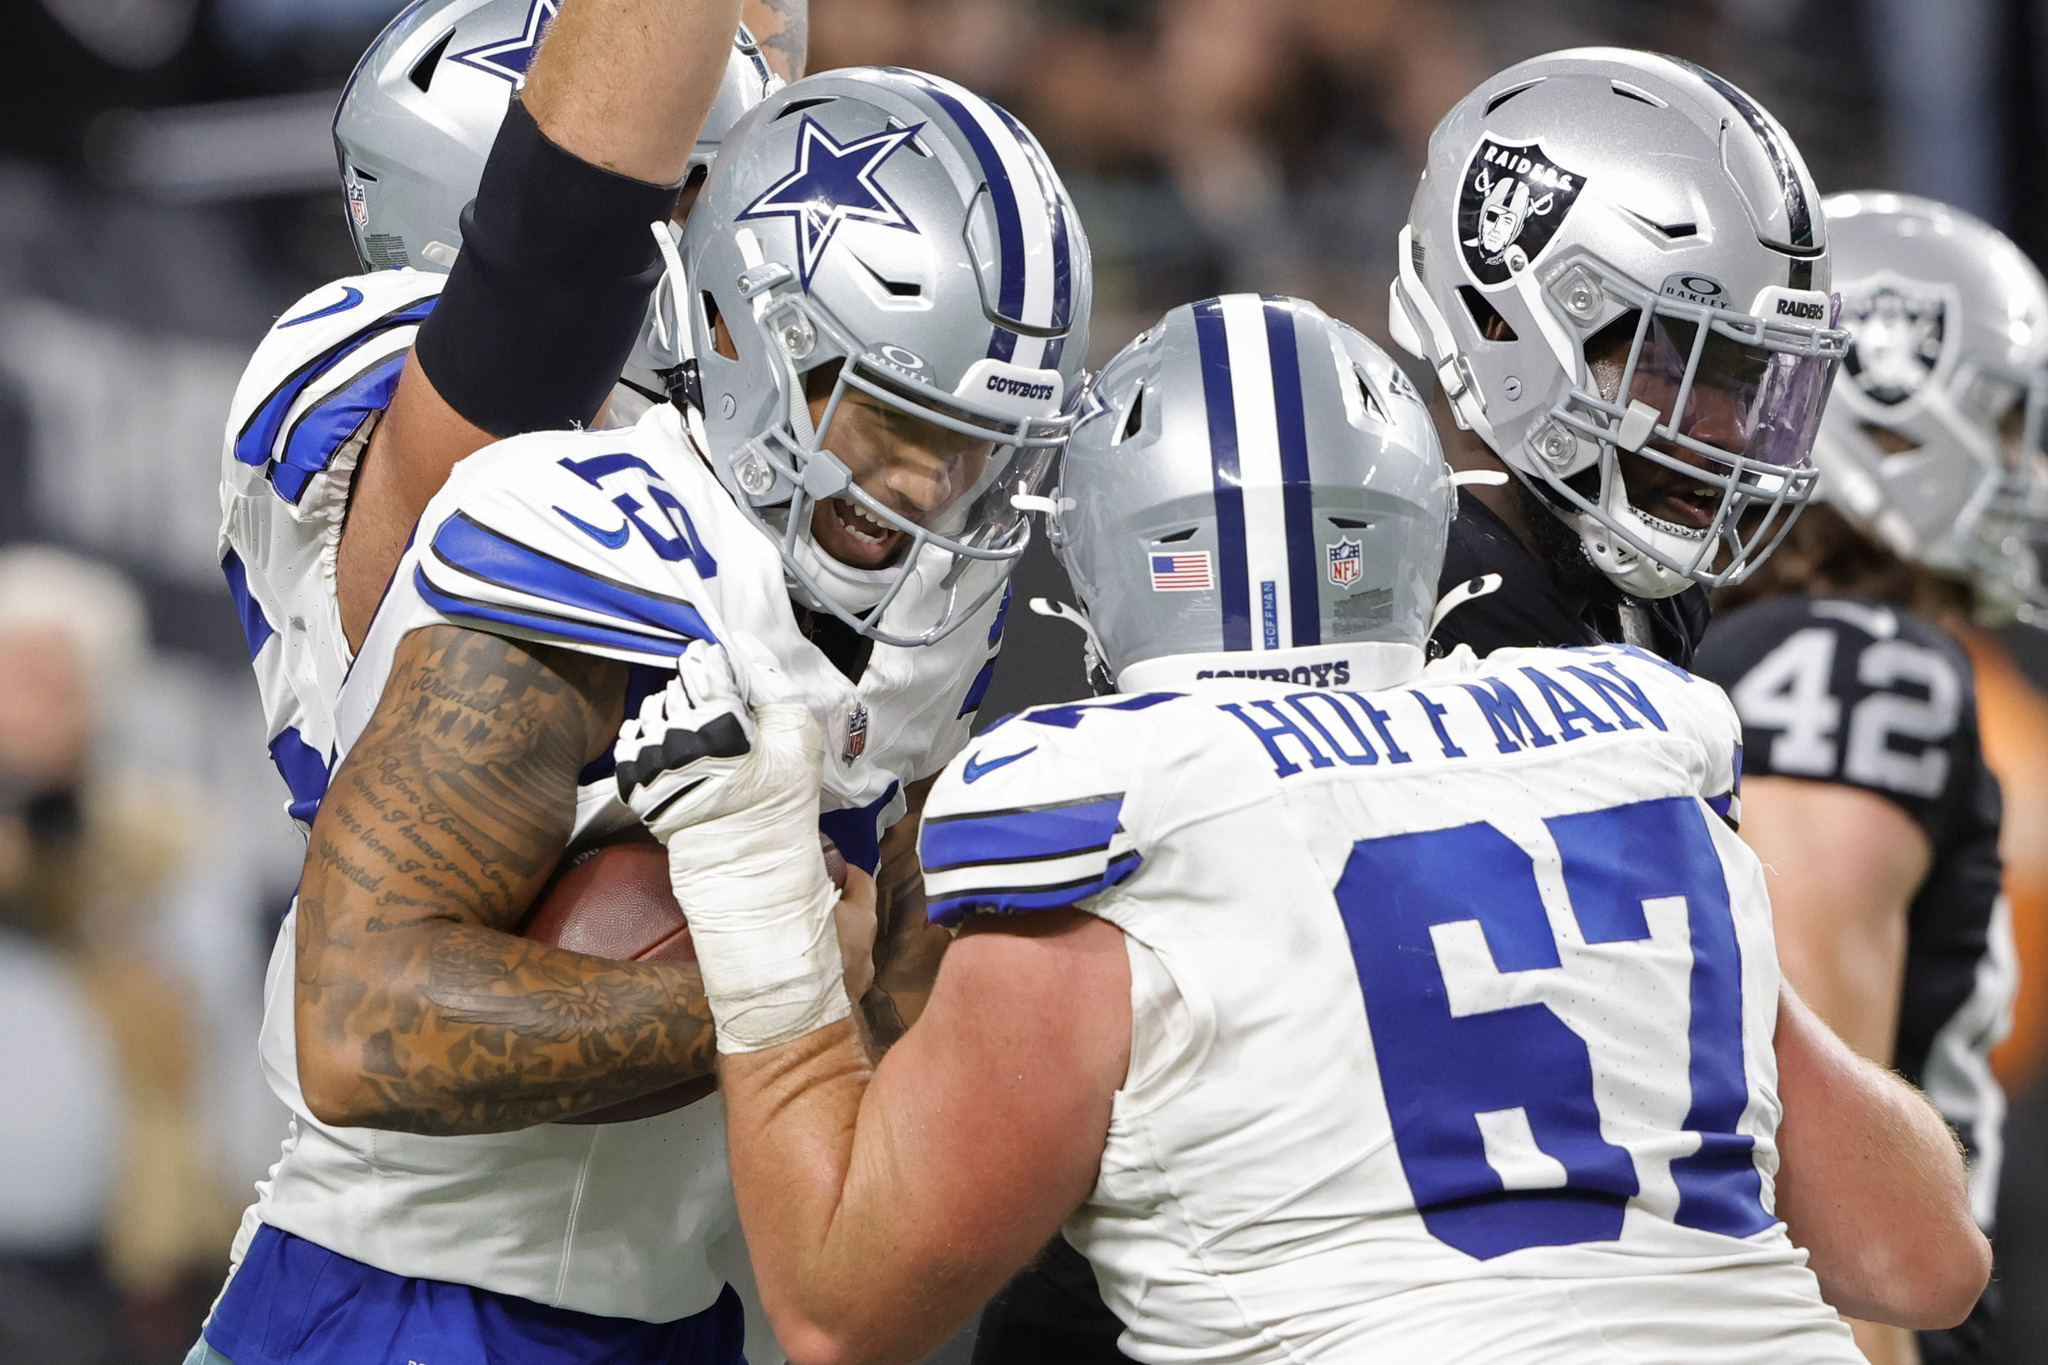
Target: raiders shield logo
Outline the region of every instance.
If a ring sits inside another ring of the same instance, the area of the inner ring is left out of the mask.
[[[1844,295],[1842,324],[1851,334],[1851,344],[1843,368],[1863,396],[1889,408],[1916,397],[1929,383],[1941,361],[1945,341],[1946,299],[1939,287],[1883,275]]]
[[[1342,538],[1326,546],[1328,576],[1331,583],[1339,587],[1348,587],[1360,579],[1362,571],[1362,541],[1350,538]]]
[[[1537,144],[1508,145],[1483,137],[1467,166],[1459,201],[1459,239],[1468,270],[1483,286],[1501,283],[1536,258],[1550,241],[1584,186],[1584,177],[1564,169],[1548,158]]]

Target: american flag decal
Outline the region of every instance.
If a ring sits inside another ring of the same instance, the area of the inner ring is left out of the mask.
[[[1188,553],[1152,554],[1150,558],[1152,587],[1154,591],[1208,590],[1214,587],[1210,553],[1206,551]]]

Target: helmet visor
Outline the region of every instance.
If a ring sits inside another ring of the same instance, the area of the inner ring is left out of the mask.
[[[1651,440],[1672,453],[1687,451],[1719,461],[1739,460],[1774,469],[1790,470],[1808,467],[1836,357],[1784,348],[1757,329],[1716,318],[1708,322],[1651,312],[1625,368],[1597,358],[1590,361],[1605,398],[1626,392],[1623,410],[1643,403],[1656,414]]]

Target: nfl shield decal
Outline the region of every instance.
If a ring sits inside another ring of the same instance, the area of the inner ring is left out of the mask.
[[[864,704],[856,701],[849,716],[846,739],[842,754],[843,763],[850,765],[864,752],[868,736],[869,714]]]
[[[1926,387],[1940,364],[1945,343],[1946,301],[1942,288],[1884,274],[1844,293],[1841,322],[1851,332],[1851,344],[1842,368],[1864,397],[1889,408],[1916,397]]]
[[[1362,541],[1351,538],[1342,538],[1327,545],[1326,549],[1328,578],[1331,583],[1339,587],[1349,587],[1360,579],[1362,571]]]
[[[368,214],[365,189],[356,176],[352,173],[346,176],[344,184],[346,200],[350,216],[359,229],[368,227]]]
[[[1584,178],[1555,164],[1536,144],[1509,145],[1485,136],[1469,161],[1459,197],[1458,237],[1468,270],[1483,285],[1500,284],[1542,253],[1583,188]]]

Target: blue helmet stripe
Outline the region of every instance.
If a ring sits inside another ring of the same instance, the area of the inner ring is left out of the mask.
[[[1193,305],[1211,453],[1214,493],[1217,511],[1218,563],[1223,642],[1225,650],[1248,650],[1252,648],[1249,578],[1235,402],[1228,344],[1220,299],[1209,299]]]
[[[1273,385],[1281,474],[1293,647],[1320,645],[1319,581],[1305,418],[1305,403],[1292,309],[1273,296],[1267,296],[1264,311]]]
[[[1021,321],[1025,292],[1025,265],[1022,222],[1015,192],[1000,154],[982,126],[961,100],[921,73],[902,68],[886,68],[917,83],[946,112],[976,155],[991,197],[997,222],[1002,277],[997,311],[1001,316]],[[999,326],[995,328],[988,356],[1007,361],[1013,355],[1018,337],[1015,331]]]
[[[1067,222],[1061,195],[1056,190],[1056,178],[1030,135],[1010,113],[998,105],[990,104],[1014,133],[1025,157],[1032,167],[1048,212],[1053,253],[1054,289],[1050,326],[1063,329],[1070,325],[1072,301],[1071,261]],[[1049,359],[1044,362],[1046,368],[1052,368],[1057,361]]]

